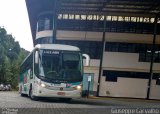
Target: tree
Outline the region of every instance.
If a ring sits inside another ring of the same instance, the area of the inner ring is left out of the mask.
[[[8,83],[12,85],[12,87],[16,88],[18,84],[18,79],[20,67],[20,65],[23,60],[28,54],[29,52],[24,49],[20,47],[19,42],[15,41],[13,37],[12,36],[12,35],[7,34],[6,30],[5,29],[0,27],[0,83]]]

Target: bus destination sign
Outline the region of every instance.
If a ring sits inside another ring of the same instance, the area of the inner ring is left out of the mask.
[[[59,54],[59,51],[51,50],[43,50],[43,54]]]

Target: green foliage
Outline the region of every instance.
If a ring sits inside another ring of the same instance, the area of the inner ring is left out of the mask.
[[[22,48],[20,48],[19,42],[15,41],[15,40],[12,36],[12,35],[7,34],[7,33],[5,29],[0,27],[0,83],[7,83],[11,84],[13,88],[17,88],[16,87],[18,84],[18,80],[20,65],[21,63],[28,54],[29,52]]]

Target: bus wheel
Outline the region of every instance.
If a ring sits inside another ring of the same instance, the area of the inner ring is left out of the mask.
[[[34,96],[33,94],[32,87],[29,92],[29,96],[31,100],[38,100],[38,97]]]
[[[26,95],[22,93],[22,86],[20,86],[20,91],[19,92],[22,98],[23,97]]]
[[[21,94],[20,93],[21,97],[25,97],[26,95],[22,93]]]

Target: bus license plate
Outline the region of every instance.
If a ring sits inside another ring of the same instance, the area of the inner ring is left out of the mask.
[[[57,92],[57,95],[65,96],[65,92]]]

